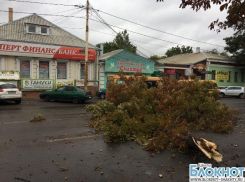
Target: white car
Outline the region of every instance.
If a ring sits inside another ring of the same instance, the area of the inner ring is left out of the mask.
[[[8,83],[0,82],[0,101],[14,101],[16,104],[20,104],[22,99],[22,93],[14,84],[10,83]]]
[[[236,96],[240,98],[244,98],[244,87],[240,86],[228,86],[228,87],[221,89],[220,90],[220,95],[221,97],[230,96]]]

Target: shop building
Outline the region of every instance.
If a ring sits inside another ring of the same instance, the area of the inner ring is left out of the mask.
[[[23,90],[23,97],[37,97],[42,90],[53,89],[62,85],[71,85],[84,86],[85,66],[85,41],[75,36],[36,14],[31,15],[0,26],[0,80],[11,81],[11,73],[15,80],[16,84]],[[88,89],[95,93],[98,88],[98,84],[96,81],[98,71],[98,48],[89,44],[88,69]],[[16,75],[19,75],[19,79],[16,80]],[[7,78],[3,76],[7,74]]]
[[[107,78],[109,76],[117,75],[119,73],[118,72],[122,71],[128,75],[132,75],[136,73],[136,72],[140,72],[144,75],[149,76],[154,73],[154,61],[151,60],[133,53],[127,51],[122,49],[118,50],[116,50],[105,54],[100,57],[99,60],[99,74],[98,72],[99,78],[99,85],[100,89],[104,89],[106,88]]]
[[[188,79],[188,77],[191,73],[195,73],[197,77],[202,80],[216,80],[219,87],[232,86],[245,86],[245,65],[239,64],[235,62],[235,60],[229,57],[214,54],[206,53],[199,52],[197,53],[181,54],[157,61],[156,68],[161,71],[172,79],[178,79],[183,78]]]

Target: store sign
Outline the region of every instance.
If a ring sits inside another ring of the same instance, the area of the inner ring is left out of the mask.
[[[117,72],[121,71],[126,72],[139,72],[151,74],[154,72],[154,63],[149,61],[148,63],[147,61],[144,63],[140,63],[136,61],[125,61],[111,60],[107,60],[106,63],[106,71],[109,72]]]
[[[167,69],[166,72],[168,75],[175,75],[175,69]]]
[[[0,80],[19,80],[20,78],[19,72],[13,71],[0,71]]]
[[[185,75],[188,76],[191,74],[192,74],[192,69],[186,69],[185,71]]]
[[[48,79],[21,79],[21,89],[26,90],[50,90],[54,89],[54,80]]]
[[[34,57],[38,57],[49,58],[58,59],[79,60],[85,60],[85,49],[83,48],[66,47],[60,46],[45,45],[37,44],[33,44],[16,42],[12,42],[0,41],[0,54],[3,55],[23,56]],[[95,61],[96,54],[94,49],[89,49],[88,60],[91,61]]]
[[[207,68],[205,64],[204,64],[198,63],[200,64],[196,64],[192,67],[195,69],[203,70]]]
[[[72,80],[58,80],[56,83],[57,87],[68,85],[74,85],[74,81]]]
[[[227,80],[225,81],[229,80],[229,71],[216,71],[215,74],[215,80]]]

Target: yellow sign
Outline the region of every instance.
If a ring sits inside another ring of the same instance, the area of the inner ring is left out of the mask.
[[[229,71],[216,71],[215,80],[227,80],[225,81],[229,80]]]

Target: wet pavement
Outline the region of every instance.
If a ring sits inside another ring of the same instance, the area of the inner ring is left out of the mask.
[[[95,132],[90,128],[86,127],[86,124],[89,120],[90,114],[85,111],[86,104],[93,104],[100,100],[94,99],[84,104],[75,105],[68,102],[44,102],[38,99],[24,100],[19,106],[12,103],[0,103],[0,181],[3,182],[45,182],[60,182],[64,181],[79,182],[115,181],[119,182],[141,181],[172,181],[177,182],[188,181],[189,164],[195,164],[199,162],[207,163],[211,163],[215,166],[241,166],[245,167],[245,147],[244,143],[245,133],[245,99],[229,98],[222,99],[221,102],[227,103],[230,107],[239,109],[239,121],[233,132],[229,134],[220,134],[209,132],[194,132],[199,137],[203,137],[216,143],[219,145],[220,152],[224,157],[223,162],[218,164],[204,157],[200,157],[195,160],[190,154],[176,153],[165,150],[159,153],[153,152],[155,156],[151,157],[151,152],[143,150],[135,141],[117,144],[109,143],[105,143],[102,135]],[[33,123],[29,121],[32,116],[40,114],[46,118],[45,121]],[[161,179],[158,174],[164,174]]]

